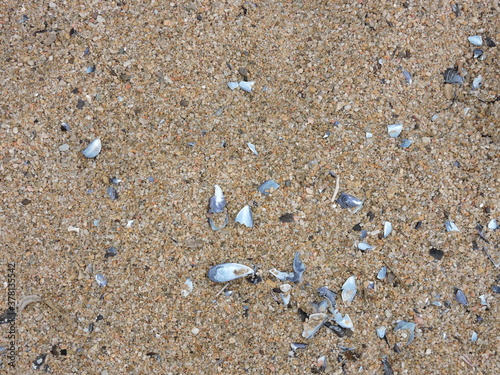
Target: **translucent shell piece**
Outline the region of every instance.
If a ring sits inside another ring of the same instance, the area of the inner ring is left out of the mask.
[[[482,84],[482,76],[480,75],[474,79],[472,85],[472,90],[477,90]]]
[[[382,326],[376,329],[377,335],[379,338],[383,339],[385,337],[386,333],[386,327],[384,326]]]
[[[341,193],[339,197],[336,202],[339,204],[342,209],[349,208],[354,208],[354,210],[350,212],[354,213],[358,211],[362,206],[363,202],[355,197],[345,193]]]
[[[105,287],[107,285],[107,281],[105,277],[101,274],[96,274],[95,277],[96,281],[100,287]]]
[[[483,43],[482,37],[478,35],[474,36],[472,36],[468,37],[469,42],[475,46],[481,46]]]
[[[327,318],[327,314],[323,313],[314,313],[316,314],[311,314],[307,320],[303,323],[303,331],[302,335],[304,338],[311,339],[319,330],[323,325]]]
[[[280,185],[278,184],[273,180],[267,180],[258,187],[258,191],[265,195],[267,195],[269,194],[271,189],[275,189],[274,190],[278,189]]]
[[[385,221],[384,224],[384,238],[387,238],[391,233],[393,228],[391,223],[387,221]]]
[[[241,223],[247,227],[253,227],[253,219],[250,207],[251,206],[247,205],[246,206],[242,208],[235,218],[235,222]]]
[[[237,88],[238,86],[239,88],[239,86],[238,82],[228,82],[227,84],[230,89],[233,90]]]
[[[335,321],[341,327],[349,329],[354,330],[352,321],[348,314],[345,314],[345,316],[341,316],[343,315],[337,311],[334,313]]]
[[[210,198],[209,205],[209,213],[214,213],[214,214],[223,212],[226,204],[226,201],[221,188],[217,185],[214,185],[215,191],[214,196]]]
[[[389,125],[387,126],[388,132],[390,136],[391,137],[395,138],[399,136],[403,129],[403,125],[401,124],[392,124],[394,125]]]
[[[359,250],[364,251],[368,251],[373,250],[373,246],[369,245],[368,243],[360,242],[357,246]]]
[[[255,145],[249,142],[247,144],[251,151],[256,155],[258,155],[258,151],[257,153]]]
[[[403,139],[400,145],[400,148],[406,148],[410,147],[413,142],[412,140],[407,139]]]
[[[404,72],[402,72],[408,84],[412,84],[413,82],[412,77],[410,73],[404,70],[402,71]]]
[[[397,325],[394,329],[394,331],[402,330],[406,330],[410,331],[410,334],[407,341],[407,345],[411,344],[411,343],[414,339],[414,332],[416,324],[414,323],[407,322],[403,320],[401,321],[399,321]]]
[[[342,300],[345,302],[352,302],[356,294],[357,289],[355,281],[355,276],[350,276],[343,285],[342,288]]]
[[[82,152],[87,158],[94,158],[101,152],[101,148],[102,146],[100,138],[97,138],[91,142]]]
[[[241,264],[233,263],[224,263],[211,267],[208,272],[208,276],[210,280],[220,283],[227,282],[250,275],[254,273],[253,269],[247,266]]]
[[[458,84],[460,85],[464,83],[464,79],[455,69],[451,68],[448,68],[443,74],[445,82],[446,83],[454,84]]]
[[[385,266],[383,266],[380,270],[377,275],[377,278],[380,280],[384,280],[386,278],[387,272],[387,267]]]
[[[253,81],[240,81],[239,83],[239,87],[243,90],[247,92],[251,92],[252,90],[252,88],[255,82]]]
[[[446,230],[449,232],[453,231],[460,232],[460,231],[454,222],[450,220],[448,220],[445,222]]]

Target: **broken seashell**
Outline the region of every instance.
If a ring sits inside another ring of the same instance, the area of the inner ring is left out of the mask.
[[[68,124],[64,122],[61,125],[61,130],[64,131],[70,131],[70,127],[69,124]]]
[[[252,88],[255,82],[253,81],[240,81],[239,83],[239,87],[243,90],[247,92],[251,92],[252,90]]]
[[[456,70],[452,68],[448,68],[443,74],[444,79],[445,83],[456,84],[460,84],[460,85],[464,83],[464,79]]]
[[[279,271],[275,268],[269,270],[269,272],[282,281],[287,281],[289,278],[293,278],[294,273],[287,273]]]
[[[229,215],[230,214],[226,213],[225,219],[221,227],[217,227],[214,222],[212,218],[210,216],[208,219],[209,224],[212,230],[216,231],[224,229],[227,225],[229,221]]]
[[[389,362],[387,356],[383,356],[382,359],[383,371],[383,375],[393,375],[394,373],[390,363]],[[455,5],[459,6],[456,4],[455,4]]]
[[[450,220],[448,220],[445,222],[446,230],[449,232],[453,231],[460,232],[460,231],[454,222]]]
[[[108,187],[107,192],[108,196],[113,200],[119,199],[118,198],[118,193],[114,187]]]
[[[186,297],[192,292],[194,288],[192,280],[188,277],[185,282],[184,284],[187,286],[187,289],[185,289],[181,290],[181,295],[184,297]]]
[[[258,152],[256,150],[255,145],[251,144],[253,143],[247,142],[247,144],[251,151],[256,155],[258,155]]]
[[[473,58],[481,58],[479,57],[483,56],[483,50],[481,49],[474,49],[473,54]]]
[[[101,151],[102,146],[100,138],[97,138],[91,142],[82,152],[87,158],[95,158]]]
[[[345,302],[352,302],[356,294],[357,289],[356,286],[355,280],[355,276],[350,276],[343,285],[342,288],[342,300]]]
[[[478,35],[474,35],[476,36],[472,36],[468,37],[469,42],[475,46],[481,46],[483,44],[482,37]]]
[[[303,331],[302,335],[304,338],[311,339],[319,330],[323,325],[327,318],[327,314],[323,313],[314,313],[316,314],[311,314],[307,320],[303,323]]]
[[[354,331],[353,324],[351,319],[348,314],[344,314],[346,315],[343,317],[341,316],[343,315],[336,310],[334,314],[334,318],[336,323],[341,327],[349,329],[353,331]]]
[[[209,213],[222,213],[226,204],[226,201],[224,196],[222,190],[219,185],[214,185],[215,193],[214,191],[214,196],[210,198],[209,205]]]
[[[391,137],[395,138],[399,136],[403,129],[403,125],[401,124],[392,124],[394,125],[389,125],[387,126],[388,132],[390,136]]]
[[[119,184],[123,181],[122,180],[116,177],[113,177],[109,179],[110,183],[115,184]]]
[[[290,284],[284,284],[280,286],[280,291],[281,289],[282,293],[280,293],[280,296],[285,306],[285,307],[289,305],[291,297],[290,291],[292,288]]]
[[[472,90],[477,90],[482,84],[482,76],[480,75],[474,79],[472,85]]]
[[[332,291],[325,286],[318,289],[319,294],[324,297],[327,298],[330,303],[330,309],[335,309],[336,303],[336,293]]]
[[[373,250],[373,246],[370,245],[366,243],[362,242],[359,242],[357,246],[359,250],[364,251],[368,251]]]
[[[101,274],[97,274],[96,273],[95,278],[97,282],[100,287],[105,287],[107,285],[107,281],[105,277]]]
[[[220,283],[227,282],[250,275],[254,273],[253,269],[247,266],[241,264],[233,263],[224,263],[211,267],[208,272],[208,276],[210,280]]]
[[[352,212],[354,213],[356,212],[362,207],[363,203],[362,201],[356,198],[355,197],[345,193],[341,193],[338,199],[337,198],[337,203],[339,204],[342,209],[349,208],[357,208]]]
[[[414,332],[416,324],[415,323],[407,322],[403,320],[400,320],[397,325],[394,329],[394,331],[403,330],[409,330],[410,332],[410,334],[408,338],[406,346],[407,345],[409,345],[414,339]]]
[[[251,206],[247,205],[241,209],[237,215],[235,219],[235,223],[236,222],[243,224],[247,227],[253,227],[253,219],[250,207]]]
[[[496,219],[492,219],[488,224],[488,228],[491,230],[495,230],[499,228],[499,227],[498,223]]]
[[[300,259],[300,254],[301,253],[297,252],[295,254],[293,263],[294,275],[292,278],[288,278],[288,280],[297,283],[301,281],[302,277],[303,274],[306,268],[302,261]]]
[[[458,288],[455,288],[455,300],[460,303],[466,306],[468,305],[468,302],[466,297],[463,291]]]
[[[387,267],[385,266],[383,266],[380,270],[377,275],[377,278],[380,280],[384,280],[386,278],[387,272]]]
[[[410,73],[404,70],[402,72],[408,84],[412,84],[413,80],[412,82],[412,77]]]
[[[471,338],[471,342],[477,342],[478,336],[478,334],[474,331],[473,330]]]
[[[239,88],[239,83],[237,82],[228,82],[227,84],[230,89],[233,90],[237,88],[238,86]]]
[[[325,372],[327,365],[327,360],[326,356],[322,356],[318,358],[317,362],[317,366],[314,370],[315,373],[320,373]]]
[[[413,142],[412,140],[404,139],[403,139],[400,145],[400,149],[401,147],[402,149],[410,147]]]
[[[386,333],[386,327],[384,326],[382,326],[376,329],[377,336],[381,339],[383,339],[385,337]]]
[[[391,233],[393,229],[392,225],[393,224],[385,220],[384,225],[384,238],[387,238]]]
[[[267,180],[258,187],[258,191],[265,195],[267,195],[269,194],[271,189],[275,189],[274,190],[278,189],[280,185],[278,184],[273,180]]]

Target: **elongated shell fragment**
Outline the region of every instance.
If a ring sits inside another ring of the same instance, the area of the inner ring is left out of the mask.
[[[243,90],[247,92],[251,92],[252,90],[252,88],[255,82],[253,81],[240,81],[239,83],[239,87]]]
[[[97,138],[91,142],[82,152],[87,158],[95,158],[101,151],[102,146],[100,138]]]
[[[303,323],[303,331],[302,335],[304,338],[311,339],[319,330],[323,325],[327,318],[327,314],[323,313],[314,313],[316,314],[311,314],[307,320]]]
[[[247,266],[241,264],[233,263],[224,263],[211,267],[208,272],[208,276],[210,280],[220,283],[227,282],[250,275],[254,273],[253,269]]]
[[[258,187],[258,191],[265,195],[266,195],[270,194],[271,189],[275,190],[278,189],[280,185],[278,184],[273,180],[267,180]]]
[[[337,203],[339,204],[342,209],[349,208],[359,208],[362,206],[363,202],[357,198],[355,198],[355,197],[345,193],[341,193],[338,199],[337,198]]]
[[[214,196],[210,198],[209,205],[209,213],[214,213],[214,214],[223,212],[226,204],[226,201],[221,188],[217,185],[214,185],[215,193],[214,191]]]
[[[352,302],[356,294],[357,290],[355,279],[355,276],[350,276],[343,285],[342,288],[342,300],[345,302]]]
[[[236,222],[243,224],[247,227],[253,227],[253,219],[250,207],[249,205],[244,206],[237,215],[235,219]]]

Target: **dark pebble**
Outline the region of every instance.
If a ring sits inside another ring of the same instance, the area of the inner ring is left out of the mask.
[[[443,258],[444,254],[445,253],[441,250],[435,248],[431,248],[429,251],[429,254],[434,258],[438,260],[441,260]]]
[[[65,123],[62,123],[61,128],[62,131],[70,131],[70,127],[69,124]]]
[[[27,205],[31,203],[32,201],[29,199],[24,199],[20,202],[24,205]]]
[[[117,255],[117,249],[115,247],[111,247],[107,249],[105,254],[105,258],[113,257]]]
[[[78,109],[82,109],[84,107],[85,103],[85,101],[81,99],[78,99],[77,109],[78,107]]]
[[[183,99],[180,101],[180,105],[183,107],[187,107],[189,105],[189,101],[185,99]]]
[[[493,41],[491,37],[487,36],[485,37],[486,45],[489,47],[496,47],[496,43]]]
[[[294,222],[294,218],[293,214],[289,213],[287,213],[279,217],[279,220],[283,223],[285,223]]]

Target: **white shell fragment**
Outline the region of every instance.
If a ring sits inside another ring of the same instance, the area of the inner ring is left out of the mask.
[[[408,338],[406,346],[407,345],[409,345],[414,339],[414,332],[416,324],[415,323],[407,322],[403,320],[401,321],[399,321],[397,325],[394,329],[394,331],[403,330],[409,330],[410,332],[410,334]]]
[[[279,294],[285,306],[288,306],[290,302],[291,297],[291,293],[290,292],[292,288],[293,287],[289,284],[284,284],[280,286],[280,290],[283,292]]]
[[[412,84],[413,80],[412,82],[412,77],[410,73],[404,70],[402,71],[405,78],[408,84]]]
[[[366,243],[362,242],[359,242],[357,246],[359,250],[364,251],[368,251],[373,250],[373,246],[370,245]]]
[[[105,277],[101,274],[96,274],[95,277],[96,281],[100,287],[105,287],[107,285],[107,281]]]
[[[381,339],[383,339],[385,337],[386,333],[386,327],[384,326],[382,326],[376,329],[377,336]]]
[[[355,208],[355,210],[350,212],[354,213],[358,211],[362,206],[363,202],[355,197],[345,193],[341,193],[339,197],[336,202],[339,204],[342,209],[349,208]]]
[[[496,219],[492,219],[488,224],[488,228],[491,230],[495,230],[499,228],[499,227],[498,223]]]
[[[311,314],[307,320],[303,323],[303,331],[302,335],[304,338],[311,339],[319,330],[323,325],[327,318],[327,314],[323,313],[314,313],[316,314]]]
[[[240,81],[239,83],[239,87],[243,90],[247,92],[251,92],[252,90],[252,88],[255,82],[253,81]]]
[[[456,288],[455,293],[455,300],[461,304],[462,304],[467,307],[468,303],[467,299],[464,293],[461,289]]]
[[[393,224],[387,221],[384,221],[384,238],[387,238],[391,233],[393,229],[392,225]]]
[[[294,273],[293,277],[288,279],[290,281],[297,283],[301,281],[302,280],[302,276],[305,270],[306,269],[304,264],[300,259],[300,253],[296,251],[294,258],[293,265]]]
[[[265,195],[267,195],[269,194],[271,189],[275,189],[274,190],[278,189],[280,185],[278,184],[273,180],[267,180],[258,187],[258,191]]]
[[[395,138],[399,136],[403,129],[403,125],[401,124],[395,124],[387,126],[389,136]]]
[[[448,68],[443,74],[444,79],[445,83],[456,84],[460,85],[464,83],[464,79],[456,70],[452,68]]]
[[[237,88],[238,86],[239,88],[239,83],[237,82],[228,82],[227,84],[230,89],[233,90]]]
[[[70,232],[74,232],[79,233],[80,231],[81,230],[77,227],[71,226],[71,224],[68,228],[69,233]]]
[[[340,326],[344,328],[350,329],[354,331],[353,324],[353,323],[351,319],[348,314],[344,314],[346,315],[344,316],[336,310],[334,314],[334,318],[336,323]]]
[[[288,273],[279,271],[275,268],[272,269],[268,271],[280,280],[282,281],[286,281],[290,278],[293,278],[294,273]]]
[[[251,206],[247,205],[241,209],[237,215],[235,219],[235,222],[237,222],[246,226],[247,227],[253,227],[253,219],[250,207]]]
[[[482,76],[480,75],[474,79],[472,85],[472,90],[477,90],[482,84]]]
[[[387,272],[387,267],[385,266],[383,266],[380,270],[377,275],[377,279],[382,280],[384,280],[386,278]]]
[[[82,152],[87,158],[95,158],[101,151],[102,146],[100,138],[97,138],[91,142]]]
[[[477,342],[478,336],[478,334],[477,333],[473,331],[472,334],[471,338],[471,342]]]
[[[469,42],[475,46],[481,46],[483,43],[482,37],[478,35],[474,35],[476,36],[472,36],[468,37]]]
[[[253,269],[247,266],[241,264],[233,263],[224,263],[211,267],[208,272],[208,276],[210,280],[220,283],[227,282],[250,275],[254,273]]]
[[[460,231],[454,222],[450,220],[448,220],[445,222],[446,230],[449,232],[453,231],[460,232]]]
[[[187,288],[182,290],[181,289],[181,294],[183,297],[187,297],[193,290],[194,288],[192,280],[188,277],[184,284],[185,284]]]
[[[214,185],[215,192],[213,197],[210,198],[209,205],[209,213],[214,213],[214,214],[223,212],[226,204],[226,201],[221,188],[217,185]]]
[[[256,150],[255,144],[254,146],[252,143],[248,142],[247,144],[251,151],[256,155],[258,155],[258,152]]]
[[[357,289],[355,280],[355,276],[350,276],[343,285],[342,288],[342,300],[345,302],[352,302],[356,294]]]
[[[412,140],[406,139],[402,139],[402,141],[400,145],[400,149],[401,147],[402,149],[410,147],[413,142]]]
[[[336,293],[332,291],[325,286],[320,288],[319,287],[318,291],[320,295],[325,297],[330,303],[330,306],[329,306],[333,314],[333,309],[335,308],[336,304]]]

